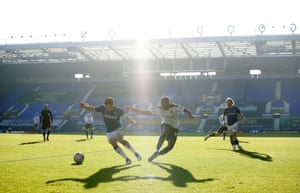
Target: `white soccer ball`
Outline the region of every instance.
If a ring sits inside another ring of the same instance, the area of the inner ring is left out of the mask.
[[[78,153],[75,153],[73,157],[74,161],[78,164],[82,164],[82,163],[84,160],[84,154],[80,152],[76,152]]]

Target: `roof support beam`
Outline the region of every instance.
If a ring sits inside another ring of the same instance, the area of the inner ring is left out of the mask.
[[[179,44],[184,51],[190,59],[191,57],[192,59],[192,56],[189,52],[188,50],[182,42],[180,43]]]
[[[220,42],[216,42],[221,53],[224,59],[226,56],[224,50]]]
[[[158,55],[154,53],[154,52],[149,46],[145,45],[145,47],[153,56],[156,60],[160,58],[157,56]]]
[[[117,48],[110,45],[111,46],[108,46],[110,49],[122,59],[125,60],[129,60],[123,56],[117,49]]]

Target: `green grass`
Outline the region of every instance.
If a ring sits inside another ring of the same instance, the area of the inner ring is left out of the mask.
[[[143,161],[137,162],[132,154],[126,150],[124,150],[133,161],[133,165],[125,166],[122,158],[112,150],[111,146],[107,143],[106,136],[96,135],[93,140],[85,140],[84,135],[52,135],[49,142],[41,142],[41,134],[0,134],[0,193],[72,193],[90,192],[117,193],[164,193],[169,192],[173,193],[224,192],[254,192],[263,193],[267,192],[290,193],[300,192],[300,137],[267,137],[243,136],[239,138],[245,151],[241,152],[232,152],[228,137],[224,142],[221,137],[212,138],[204,143],[203,136],[179,136],[175,148],[168,154],[157,158],[154,163],[148,163],[147,159],[154,149],[159,136],[125,136],[128,140],[143,157]],[[73,154],[79,151],[84,153],[85,159],[82,165],[73,164]]]

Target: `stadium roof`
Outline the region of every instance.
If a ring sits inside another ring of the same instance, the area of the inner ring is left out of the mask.
[[[122,61],[127,62],[129,61],[177,59],[202,59],[217,58],[221,59],[232,58],[278,57],[300,56],[300,35],[293,34],[289,35],[281,35],[235,36],[209,37],[180,38],[154,39],[145,42],[140,42],[133,40],[113,40],[109,41],[81,42],[65,42],[45,43],[6,45],[0,45],[0,63],[5,64],[32,63],[80,62],[103,61]]]

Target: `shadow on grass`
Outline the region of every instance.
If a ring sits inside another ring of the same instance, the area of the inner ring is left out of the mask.
[[[239,143],[250,143],[247,141],[240,141],[239,139]]]
[[[165,170],[169,175],[168,177],[150,176],[139,176],[127,175],[114,178],[113,175],[122,171],[136,167],[140,166],[142,165],[135,165],[129,166],[119,165],[101,169],[87,178],[65,178],[47,181],[46,184],[49,184],[62,181],[71,181],[80,182],[84,184],[83,186],[87,189],[98,187],[97,186],[102,183],[106,183],[116,181],[121,181],[144,180],[154,180],[171,181],[175,186],[180,187],[186,187],[188,183],[203,183],[216,180],[212,178],[202,179],[197,179],[187,170],[181,167],[172,164],[157,162],[151,162],[155,165]]]
[[[198,179],[195,178],[188,170],[176,165],[167,163],[157,162],[151,162],[154,164],[163,169],[169,173],[169,176],[167,177],[154,177],[151,179],[156,179],[164,181],[171,181],[173,184],[174,185],[178,187],[186,187],[187,185],[187,183],[204,183],[206,182],[215,180],[214,178]]]
[[[61,181],[74,181],[83,183],[85,188],[87,189],[94,188],[98,186],[98,184],[110,182],[115,181],[127,181],[131,180],[136,179],[136,177],[128,176],[123,176],[115,178],[113,178],[113,175],[122,171],[125,170],[136,167],[141,166],[139,165],[133,165],[129,166],[119,165],[118,166],[114,166],[106,168],[103,168],[97,171],[97,172],[86,178],[65,178],[47,181],[46,184],[49,184]]]
[[[30,142],[25,142],[18,144],[21,145],[29,145],[41,143],[44,141],[32,141]]]
[[[87,139],[80,139],[76,140],[76,142],[84,142],[89,140]]]
[[[270,155],[263,153],[256,152],[250,151],[248,151],[244,149],[239,149],[241,150],[237,150],[236,152],[241,154],[242,155],[252,158],[257,159],[264,161],[272,161],[272,157]]]
[[[243,148],[244,149],[240,149],[236,151],[233,151],[247,157],[260,160],[265,161],[269,161],[269,162],[273,161],[271,156],[267,154],[263,153],[262,153],[251,151],[246,150]],[[225,149],[217,149],[215,150],[231,151],[233,150]]]

